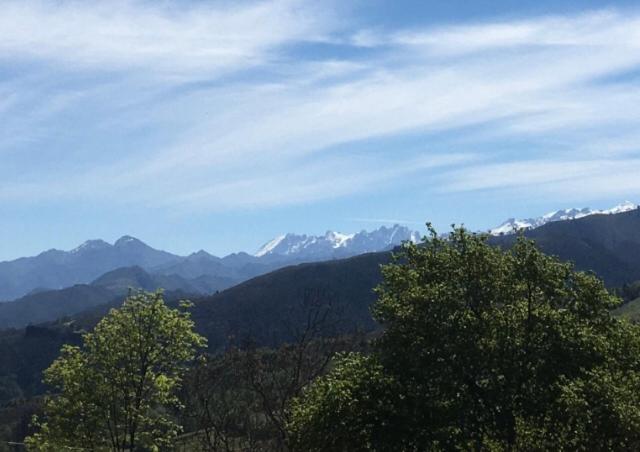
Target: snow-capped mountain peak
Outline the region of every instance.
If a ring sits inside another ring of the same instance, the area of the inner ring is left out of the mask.
[[[332,244],[332,248],[339,248],[347,245],[349,241],[356,235],[354,234],[345,234],[337,232],[331,231],[327,231],[325,235],[325,239],[329,240]]]
[[[606,214],[614,214],[621,213],[633,210],[635,210],[639,207],[638,205],[634,203],[629,201],[626,201],[622,203],[609,209],[600,211],[597,213]]]
[[[111,245],[103,240],[98,239],[96,240],[88,240],[83,243],[69,252],[73,254],[76,254],[87,251],[93,250],[97,250],[111,247]]]
[[[356,233],[348,234],[332,231],[328,231],[322,236],[299,235],[291,233],[281,235],[266,243],[255,253],[255,257],[272,256],[291,256],[303,259],[324,259],[338,257],[345,257],[363,253],[385,250],[401,244],[404,240],[419,241],[419,234],[403,226],[395,225],[391,227],[382,227],[371,232],[363,231]]]
[[[490,235],[496,235],[511,234],[518,230],[527,229],[533,229],[550,222],[577,219],[592,215],[604,215],[621,213],[637,209],[638,205],[629,201],[624,202],[610,209],[598,210],[591,209],[587,207],[581,209],[573,208],[563,209],[551,212],[536,218],[520,219],[510,218],[497,227],[489,230]]]
[[[286,235],[281,235],[268,242],[259,249],[255,254],[256,257],[261,257],[270,253],[286,238]]]

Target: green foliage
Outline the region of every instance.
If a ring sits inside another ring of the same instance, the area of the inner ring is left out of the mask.
[[[379,298],[374,307],[374,317],[386,327],[369,358],[350,356],[343,358],[332,373],[316,382],[295,405],[293,421],[288,425],[298,450],[637,450],[640,446],[640,327],[612,317],[608,312],[619,303],[594,275],[574,271],[572,267],[540,252],[533,243],[521,237],[508,252],[488,245],[485,237],[457,229],[443,240],[433,230],[423,245],[406,244],[394,263],[383,268],[384,282],[377,290]]]
[[[351,352],[338,358],[336,367],[327,375],[319,379],[308,389],[303,400],[293,404],[292,421],[289,425],[290,435],[294,440],[293,448],[310,451],[341,450],[357,451],[373,449],[375,445],[385,442],[399,446],[402,440],[402,420],[398,412],[401,390],[375,359]]]
[[[640,281],[636,281],[632,283],[625,283],[622,287],[615,290],[615,293],[622,298],[624,302],[632,301],[640,297]]]
[[[636,299],[628,302],[624,304],[616,309],[612,311],[612,314],[619,317],[628,319],[633,321],[637,321],[640,317],[640,297]]]
[[[615,293],[623,299],[623,304],[612,312],[614,315],[636,321],[640,318],[640,281],[636,281],[630,284],[625,284],[620,288],[616,289]]]
[[[142,448],[154,450],[170,444],[180,430],[167,413],[168,408],[179,405],[176,395],[187,363],[194,358],[196,348],[205,344],[204,340],[193,331],[193,323],[186,312],[168,308],[164,303],[161,292],[136,294],[129,297],[119,309],[113,309],[96,327],[94,331],[83,336],[83,348],[67,345],[63,346],[60,356],[45,372],[45,382],[60,392],[45,400],[44,419],[36,422],[40,431],[25,440],[31,450],[57,451],[78,448],[93,450],[136,450]]]

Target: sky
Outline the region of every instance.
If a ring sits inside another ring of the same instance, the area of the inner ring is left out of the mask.
[[[626,200],[640,202],[640,8],[632,2],[520,0],[451,1],[405,0],[130,1],[0,0],[0,261],[35,254],[50,248],[70,249],[89,239],[113,240],[131,234],[155,247],[184,255],[202,248],[218,256],[237,251],[253,252],[273,237],[286,232],[321,234],[330,229],[347,233],[399,223],[420,231],[427,220],[443,231],[453,223],[484,231],[510,217],[527,218],[565,207],[607,208]]]

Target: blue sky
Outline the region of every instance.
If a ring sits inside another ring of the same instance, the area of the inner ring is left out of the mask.
[[[89,238],[112,240],[129,233],[156,247],[183,254],[201,249],[220,255],[239,250],[252,251],[281,232],[322,233],[328,229],[351,232],[397,222],[419,229],[427,219],[443,230],[453,222],[484,230],[511,216],[528,217],[569,206],[601,208],[640,197],[640,11],[633,2],[559,1],[308,1],[302,0],[222,2],[218,1],[0,1],[0,203],[1,261],[53,248],[69,249]]]

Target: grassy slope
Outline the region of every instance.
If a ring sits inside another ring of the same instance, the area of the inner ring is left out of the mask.
[[[623,305],[613,311],[613,315],[620,317],[637,320],[640,319],[640,297]]]

